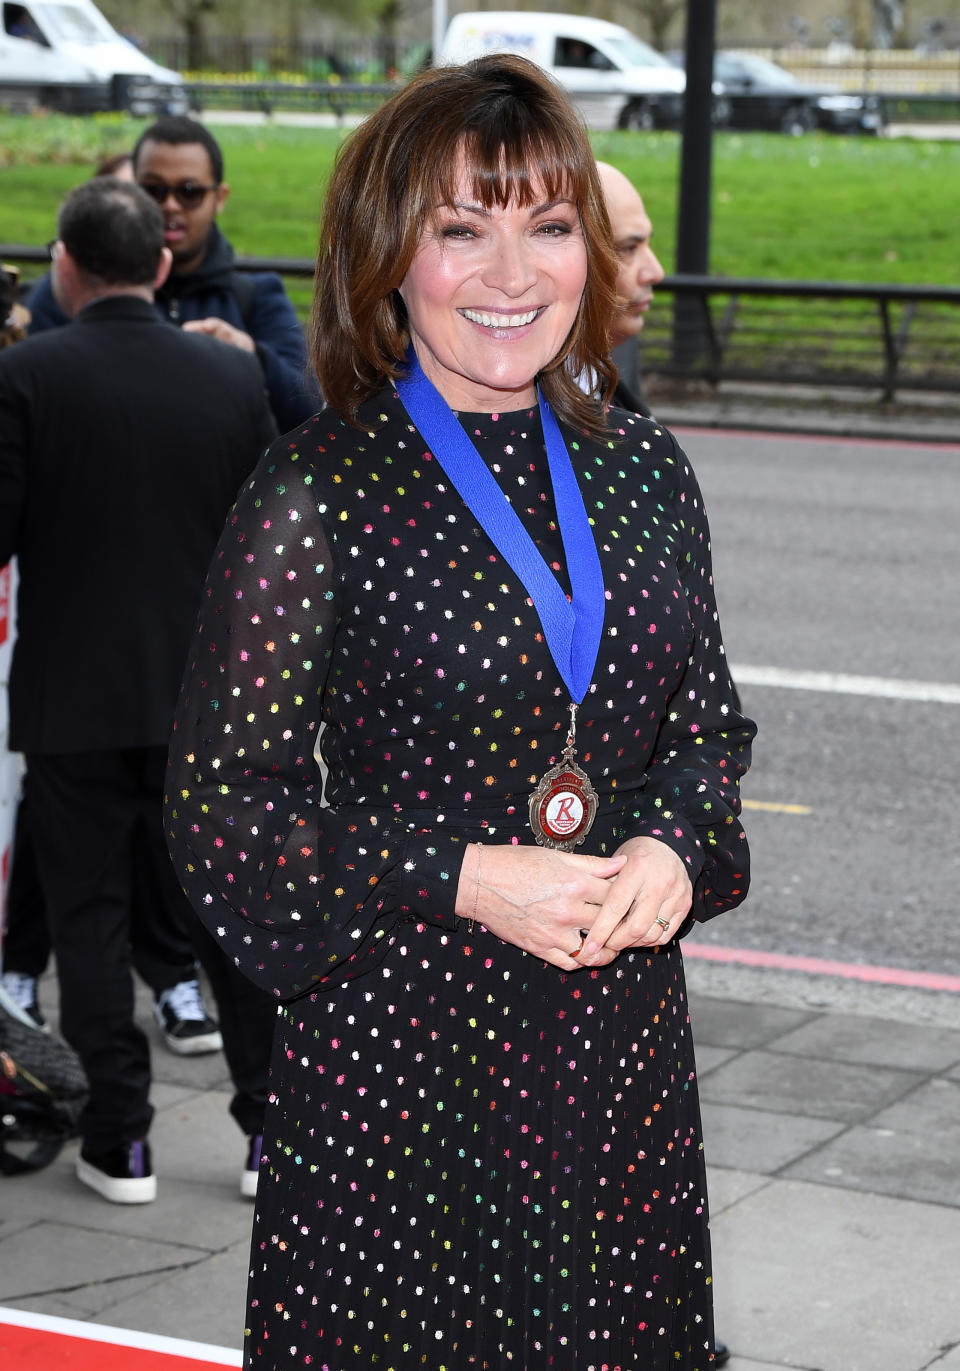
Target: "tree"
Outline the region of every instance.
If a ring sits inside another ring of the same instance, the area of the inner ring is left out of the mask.
[[[901,0],[848,0],[847,33],[854,46],[859,49],[879,48],[884,49],[906,45],[905,24],[905,7]]]
[[[365,23],[376,27],[378,34],[379,59],[387,76],[393,75],[397,68],[397,27],[406,7],[406,0],[311,0],[315,9],[332,14],[349,14],[359,26]]]
[[[217,8],[219,0],[162,0],[163,7],[182,28],[187,43],[186,66],[193,71],[204,67],[206,58],[204,17],[214,12]]]
[[[686,8],[687,0],[634,0],[634,5],[637,13],[646,20],[649,27],[652,45],[661,51],[667,46],[669,29],[675,18]]]
[[[901,0],[873,0],[874,19],[873,28],[874,46],[880,49],[888,49],[901,46],[905,41],[905,21],[904,6]]]

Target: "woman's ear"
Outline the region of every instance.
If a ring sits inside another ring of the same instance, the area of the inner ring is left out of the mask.
[[[168,278],[172,265],[173,260],[171,250],[165,246],[162,249],[156,275],[153,284],[153,290],[155,291],[160,289]]]

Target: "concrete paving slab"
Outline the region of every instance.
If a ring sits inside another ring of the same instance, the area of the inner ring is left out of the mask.
[[[132,1234],[103,1233],[65,1223],[41,1222],[16,1236],[14,1250],[0,1250],[4,1273],[3,1281],[4,1299],[9,1301],[21,1296],[33,1296],[106,1281],[134,1273],[178,1271],[185,1266],[195,1266],[207,1253],[204,1248],[183,1244],[165,1243]]]
[[[813,1020],[776,1040],[776,1051],[851,1063],[868,1064],[918,1071],[941,1071],[960,1064],[960,1032],[949,1029],[899,1023],[894,1020],[852,1016],[830,1015]]]
[[[851,1123],[860,1121],[921,1083],[923,1078],[919,1073],[887,1068],[818,1061],[770,1051],[752,1051],[743,1054],[709,1074],[701,1084],[701,1097],[709,1101]]]
[[[696,1049],[696,1059],[698,1078],[702,1080],[707,1073],[731,1059],[737,1054],[738,1049],[734,1047],[718,1047],[706,1045],[699,1045]]]
[[[775,1364],[767,1362],[761,1362],[753,1359],[732,1354],[723,1371],[806,1371],[806,1368],[792,1368],[784,1363]]]
[[[53,1317],[72,1319],[83,1319],[87,1317],[78,1306],[65,1296],[50,1295],[35,1297],[18,1297],[15,1302],[11,1302],[9,1306],[28,1313],[35,1313]]]
[[[204,1263],[201,1272],[184,1269],[154,1282],[151,1288],[122,1299],[104,1309],[94,1322],[189,1339],[235,1349],[242,1347],[245,1318],[246,1283],[249,1266],[249,1240],[233,1245]]]
[[[918,1371],[932,1366],[945,1349],[960,1343],[960,1302],[955,1297],[955,1273],[960,1267],[960,1214],[957,1210],[848,1191],[839,1192],[795,1181],[776,1181],[719,1215],[713,1225],[714,1264],[717,1272],[717,1325],[724,1340],[744,1358],[821,1371]]]
[[[240,1178],[246,1156],[247,1140],[228,1112],[229,1096],[219,1090],[190,1094],[156,1114],[150,1135],[155,1169],[162,1185],[164,1178],[199,1182],[210,1187],[214,1193],[223,1192],[225,1186],[233,1196],[239,1193]]]
[[[66,1317],[81,1320],[90,1320],[119,1301],[139,1292],[149,1292],[159,1280],[165,1279],[162,1274],[151,1273],[129,1277],[121,1277],[87,1285],[20,1298],[15,1301],[16,1307],[56,1317]],[[194,1267],[195,1277],[202,1268]]]
[[[193,1057],[179,1057],[170,1052],[160,1041],[158,1036],[151,1040],[151,1064],[152,1080],[191,1091],[213,1089],[229,1092],[232,1088],[228,1070],[222,1052],[211,1053]]]
[[[938,1134],[960,1140],[960,1082],[937,1078],[927,1082],[875,1116],[871,1121],[872,1126],[929,1135]]]
[[[960,1171],[955,1150],[944,1146],[944,1135],[871,1127],[854,1127],[818,1150],[785,1168],[784,1175],[821,1184],[865,1191],[960,1208]],[[952,1137],[960,1137],[955,1125]]]
[[[711,1165],[768,1175],[774,1174],[836,1136],[845,1126],[839,1121],[804,1117],[793,1114],[702,1101],[701,1105],[706,1153]]]
[[[924,394],[900,388],[893,404],[885,400],[880,390],[780,383],[725,381],[714,387],[702,382],[684,382],[649,373],[645,378],[646,399],[660,420],[671,429],[689,426],[756,429],[855,437],[898,438],[906,443],[924,441],[956,443],[960,426],[960,409],[956,396],[943,392]]]
[[[78,1182],[73,1172],[77,1145],[65,1149],[57,1163],[36,1175],[16,1177],[2,1182],[4,1209],[11,1217],[58,1223],[68,1214],[72,1225],[94,1233],[140,1236],[161,1242],[187,1241],[212,1253],[249,1236],[252,1205],[239,1196],[238,1175],[221,1176],[218,1183],[183,1181],[161,1171],[158,1182],[158,1200],[147,1205],[118,1205],[109,1203]]]
[[[203,1089],[190,1084],[174,1085],[154,1080],[151,1084],[150,1095],[150,1100],[154,1108],[158,1113],[182,1104],[204,1093]],[[226,1108],[229,1101],[229,1094],[227,1098]]]
[[[686,978],[692,1006],[699,1006],[707,999],[730,1002],[733,1009],[746,1002],[755,1008],[765,1007],[784,1012],[788,1007],[810,1017],[811,1013],[838,1013],[847,1016],[886,1017],[901,1023],[941,1026],[960,1030],[960,995],[948,992],[855,981],[842,977],[745,965],[719,963],[687,957]],[[718,1041],[714,1038],[704,1038],[700,1030],[700,1009],[693,1008],[694,1037],[696,1041]],[[698,940],[705,937],[704,931],[698,930]]]
[[[811,1019],[812,1015],[801,1010],[780,1008],[769,1004],[759,1004],[712,998],[707,995],[691,993],[690,1000],[694,1039],[699,1054],[701,1044],[739,1048],[757,1048],[766,1046]]]
[[[708,1162],[707,1169],[709,1202],[711,1215],[715,1215],[766,1185],[770,1183],[770,1178],[765,1175],[712,1165]]]
[[[31,1226],[34,1221],[32,1217],[22,1214],[18,1216],[6,1215],[0,1219],[0,1252],[2,1252],[2,1244]],[[0,1302],[2,1302],[2,1293],[0,1293]],[[6,1189],[0,1194],[7,1194]]]

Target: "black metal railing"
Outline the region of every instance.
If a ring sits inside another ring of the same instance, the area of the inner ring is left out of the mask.
[[[342,119],[346,114],[366,114],[372,112],[400,87],[397,82],[309,82],[295,83],[280,81],[195,81],[187,83],[186,88],[192,108],[200,112],[220,108],[251,110],[269,115],[276,110],[329,112]]]
[[[919,285],[786,281],[680,275],[665,278],[657,291],[674,295],[673,311],[664,303],[650,311],[642,337],[643,372],[719,382],[726,380],[774,382],[877,388],[887,400],[903,389],[960,391],[960,288]]]
[[[658,300],[648,315],[640,344],[643,375],[705,380],[716,385],[727,380],[877,389],[889,401],[902,390],[960,393],[960,288],[920,285],[788,281],[684,275],[668,276],[657,288]],[[239,257],[235,264],[239,270],[276,272],[293,283],[313,278],[312,259]],[[45,247],[0,244],[0,259],[29,268],[25,275],[38,276],[48,261]],[[302,284],[292,293],[305,309],[307,296]]]
[[[340,117],[353,113],[368,114],[399,88],[404,78],[398,75],[395,80],[280,80],[267,78],[191,80],[184,83],[192,108],[201,111],[222,108],[252,110],[267,114],[277,111],[329,111]],[[868,97],[879,102],[884,124],[907,121],[930,122],[940,121],[954,122],[960,119],[960,93],[946,92],[933,94],[924,92],[876,93]],[[580,91],[580,98],[610,95],[610,90]]]

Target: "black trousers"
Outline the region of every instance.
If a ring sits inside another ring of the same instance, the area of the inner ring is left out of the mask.
[[[138,829],[134,844],[138,847],[133,868],[133,896],[131,934],[133,967],[156,996],[196,974],[196,955],[190,928],[193,912],[185,922],[183,902],[173,903],[160,899],[154,880],[149,876],[150,862],[142,829]],[[29,779],[26,775],[16,815],[3,935],[3,969],[40,978],[47,966],[52,946],[35,847],[30,826]]]
[[[151,882],[159,899],[180,909],[216,998],[225,1052],[235,1091],[230,1112],[248,1135],[261,1131],[276,1008],[270,997],[240,974],[200,923],[183,894],[167,854],[161,825],[166,748],[151,747],[69,754],[28,756],[32,832],[60,985],[62,1033],[79,1054],[89,1078],[92,1096],[80,1124],[84,1141],[92,1151],[145,1137],[151,1123],[149,1044],[134,1018],[131,935],[134,893],[138,879]]]

